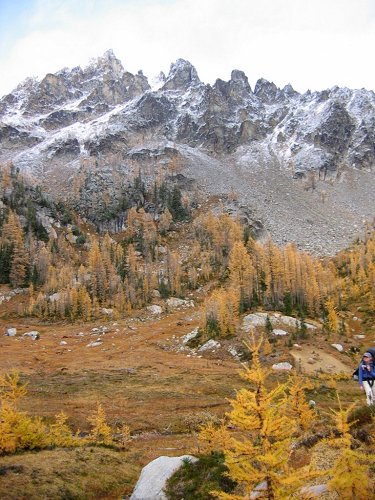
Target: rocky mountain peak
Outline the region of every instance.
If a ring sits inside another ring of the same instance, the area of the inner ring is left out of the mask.
[[[112,49],[106,51],[103,55],[97,58],[92,60],[89,66],[90,67],[101,71],[102,73],[107,74],[116,79],[120,79],[124,73],[124,69],[120,60],[116,58],[115,54],[113,53]]]
[[[252,93],[252,91],[248,81],[248,78],[244,72],[240,70],[234,69],[231,73],[231,78],[230,82],[232,86],[239,90],[241,89],[244,93],[248,94]]]
[[[266,104],[270,104],[275,101],[280,91],[276,85],[272,82],[270,82],[263,78],[257,80],[254,91],[254,94]]]
[[[296,92],[290,83],[283,87],[282,92],[286,97],[291,98],[298,96],[299,94],[297,91]]]
[[[151,85],[153,89],[153,90],[157,90],[161,88],[165,83],[166,81],[166,77],[164,73],[164,72],[161,71],[158,75],[151,79]]]
[[[171,64],[170,70],[165,83],[161,90],[186,90],[192,85],[196,85],[201,83],[196,70],[194,66],[190,62],[183,59],[178,59],[176,62]]]

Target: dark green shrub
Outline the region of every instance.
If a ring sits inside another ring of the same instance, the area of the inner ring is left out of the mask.
[[[224,454],[217,452],[201,457],[198,462],[194,463],[187,461],[182,466],[169,480],[165,489],[166,495],[169,500],[210,500],[216,498],[210,493],[215,490],[229,493],[234,490],[236,483],[226,476],[227,468],[224,462]]]

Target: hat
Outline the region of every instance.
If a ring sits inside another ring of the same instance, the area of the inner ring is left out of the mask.
[[[365,352],[363,356],[364,357],[373,357],[372,353],[368,352]]]

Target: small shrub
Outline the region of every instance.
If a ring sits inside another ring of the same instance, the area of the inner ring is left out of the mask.
[[[203,412],[193,413],[193,412],[186,415],[184,419],[184,423],[189,432],[197,431],[202,427],[200,426],[206,425],[210,422],[217,425],[220,423],[220,419],[215,415],[208,411],[201,411]]]
[[[348,417],[348,423],[352,423],[352,427],[359,427],[372,422],[373,417],[375,417],[375,406],[360,406],[362,407],[354,408],[351,412]]]
[[[112,431],[110,427],[107,423],[105,413],[101,405],[102,404],[98,404],[96,412],[93,416],[89,417],[88,420],[92,425],[92,429],[88,439],[98,444],[111,445],[113,444]]]
[[[82,245],[86,243],[86,237],[82,234],[81,234],[77,237],[76,242],[77,245]]]
[[[195,463],[186,461],[183,465],[168,481],[165,491],[166,495],[169,500],[210,500],[216,498],[211,492],[215,490],[229,493],[234,490],[236,483],[226,475],[228,470],[224,463],[224,454],[217,452],[200,457],[199,461]]]

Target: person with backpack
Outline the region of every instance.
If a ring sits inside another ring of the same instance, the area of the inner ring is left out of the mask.
[[[361,389],[365,391],[366,397],[367,405],[375,405],[375,357],[373,352],[369,350],[365,352],[359,365],[358,370],[358,378]]]

